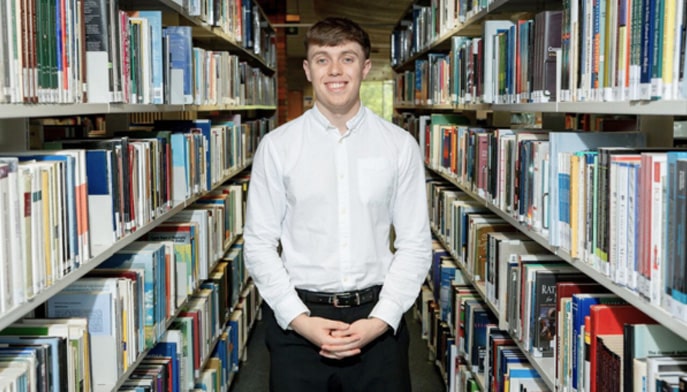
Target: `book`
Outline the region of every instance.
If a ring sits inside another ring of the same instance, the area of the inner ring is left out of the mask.
[[[0,344],[5,344],[17,346],[43,346],[47,348],[49,365],[48,366],[48,390],[54,392],[68,390],[68,375],[67,366],[61,366],[60,363],[66,363],[67,357],[67,339],[63,337],[41,336],[26,336],[8,335],[0,334]],[[31,327],[25,329],[29,334],[31,331]]]
[[[484,23],[483,33],[484,45],[484,69],[483,73],[484,77],[483,84],[484,88],[483,92],[482,101],[486,103],[494,103],[497,95],[496,88],[496,83],[494,64],[491,60],[494,58],[496,50],[495,49],[493,38],[499,30],[507,30],[515,26],[513,22],[502,20],[489,20]]]
[[[598,335],[619,334],[623,334],[623,325],[630,324],[644,323],[654,321],[649,317],[631,305],[593,305],[590,310],[590,331],[589,329],[590,352],[584,357],[589,359],[589,367],[590,371],[586,378],[590,383],[589,387],[591,392],[599,390],[596,384],[597,378],[598,342],[596,338]]]
[[[572,334],[570,343],[572,348],[570,355],[572,366],[572,387],[577,389],[582,387],[580,384],[580,377],[583,373],[581,359],[580,351],[585,349],[580,343],[580,341],[584,342],[584,333],[585,317],[589,316],[592,305],[603,304],[621,304],[625,302],[614,294],[606,293],[580,293],[572,295]]]
[[[168,298],[165,293],[166,274],[165,269],[165,248],[164,244],[139,241],[133,243],[117,252],[98,266],[102,268],[127,269],[139,269],[144,271],[144,280],[143,284],[144,290],[144,310],[145,348],[152,348],[163,332]]]
[[[551,156],[549,173],[550,177],[549,185],[550,200],[555,201],[560,199],[559,193],[560,175],[561,169],[560,164],[569,165],[569,162],[563,162],[559,164],[558,155],[567,152],[572,153],[607,146],[642,146],[646,143],[644,134],[634,132],[628,133],[621,133],[557,132],[551,132],[549,135],[550,157]],[[570,222],[562,221],[560,219],[562,212],[559,205],[555,206],[550,207],[552,224],[549,231],[549,241],[552,246],[559,246],[562,242],[561,233],[565,231]]]
[[[663,325],[652,323],[639,323],[635,324],[625,324],[623,334],[624,338],[623,363],[623,383],[625,390],[634,390],[635,386],[635,379],[633,376],[633,363],[637,360],[642,360],[649,356],[670,356],[683,355],[687,353],[687,342],[669,329]]]
[[[572,317],[571,312],[567,312],[565,300],[567,299],[567,305],[571,308],[572,295],[580,293],[590,293],[609,292],[602,285],[588,281],[572,282],[564,282],[557,282],[556,293],[556,323],[557,327],[556,342],[554,354],[556,358],[556,368],[555,375],[560,385],[567,385],[567,375],[571,358],[570,351],[572,350],[571,346],[570,335],[571,326],[568,317]]]
[[[57,336],[67,338],[69,348],[67,351],[67,369],[68,373],[67,378],[70,390],[83,390],[87,391],[92,389],[92,363],[90,341],[87,320],[84,318],[70,318],[44,319],[26,318],[9,327],[7,332],[11,333],[12,330],[19,331],[29,331],[32,333],[48,336]]]
[[[531,340],[529,343],[533,355],[539,357],[553,357],[555,352],[556,344],[555,336],[558,328],[557,325],[556,309],[558,296],[556,291],[558,282],[572,282],[586,280],[586,276],[573,269],[557,267],[554,263],[554,265],[546,266],[542,269],[535,269],[531,282],[532,287],[530,292],[532,296],[529,325]]]
[[[113,86],[113,73],[115,69],[111,66],[112,62],[111,53],[112,50],[109,38],[110,32],[108,26],[111,21],[110,17],[111,9],[106,0],[88,0],[83,8],[84,12],[86,48],[86,78],[88,82],[86,91],[87,97],[89,103],[109,103],[112,97],[111,94]],[[103,70],[109,70],[105,75],[102,74]]]
[[[118,287],[120,279],[114,278],[82,278],[71,285],[66,289],[49,299],[46,304],[47,317],[84,317],[89,320],[88,327],[92,346],[98,352],[99,366],[93,366],[93,384],[96,389],[105,386],[114,386],[124,369],[124,353],[120,349],[122,340],[122,320],[120,291]]]
[[[558,88],[557,83],[557,76],[556,63],[558,60],[558,51],[561,47],[562,11],[544,11],[535,15],[534,24],[535,33],[534,60],[532,78],[533,102],[556,102],[558,98],[557,93]]]
[[[163,29],[163,36],[167,43],[167,48],[169,55],[169,61],[167,66],[171,75],[167,83],[169,89],[173,97],[178,95],[174,92],[181,91],[182,102],[172,99],[168,102],[172,104],[193,104],[192,41],[192,32],[190,26],[168,26]]]

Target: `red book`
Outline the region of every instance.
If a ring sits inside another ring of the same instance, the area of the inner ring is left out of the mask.
[[[635,307],[631,305],[593,305],[590,309],[590,337],[589,348],[590,372],[589,376],[590,384],[589,392],[597,392],[596,384],[597,362],[597,335],[623,334],[624,326],[626,324],[654,323],[655,321]]]
[[[199,310],[190,310],[188,311],[180,312],[178,317],[190,317],[193,321],[193,347],[192,349],[193,353],[194,375],[196,377],[200,376],[201,358],[201,328]]]
[[[556,326],[562,325],[563,320],[560,319],[561,301],[564,298],[571,298],[573,294],[586,293],[592,293],[607,292],[607,289],[599,284],[594,282],[558,282],[556,289]],[[555,369],[556,379],[559,379],[559,359],[558,357],[562,351],[561,342],[562,344],[562,336],[557,336],[556,339],[556,352]],[[557,329],[557,335],[558,335],[558,327]]]
[[[480,196],[485,197],[488,172],[487,174],[488,167],[489,147],[489,135],[486,133],[479,133],[477,136],[477,161],[475,179],[476,187]]]

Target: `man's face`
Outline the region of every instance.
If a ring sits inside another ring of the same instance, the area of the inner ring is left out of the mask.
[[[337,46],[326,46],[310,45],[308,49],[307,60],[304,60],[303,65],[307,79],[312,83],[317,102],[321,105],[323,109],[333,114],[349,114],[359,104],[359,92],[360,84],[370,70],[371,64],[370,60],[365,58],[364,51],[360,44],[353,42],[346,42]]]

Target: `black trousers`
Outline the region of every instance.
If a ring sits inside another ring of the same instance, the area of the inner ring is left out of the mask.
[[[292,330],[284,330],[277,324],[272,311],[268,310],[264,318],[266,325],[266,342],[270,355],[270,392],[301,392],[305,391],[320,392],[365,392],[372,391],[407,392],[411,391],[408,356],[409,338],[407,327],[403,318],[396,334],[391,329],[366,346],[359,355],[341,360],[333,360],[322,357],[319,353],[320,349]],[[337,308],[330,305],[307,304],[311,311],[311,315],[351,323],[356,320],[367,317],[375,303],[371,303],[355,307]]]

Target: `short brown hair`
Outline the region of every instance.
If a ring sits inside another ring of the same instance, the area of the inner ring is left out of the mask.
[[[355,42],[361,45],[365,54],[365,58],[369,59],[371,46],[369,36],[357,23],[347,18],[337,17],[328,17],[314,24],[307,33],[304,40],[306,54],[310,45],[329,46],[336,46],[346,42]]]

